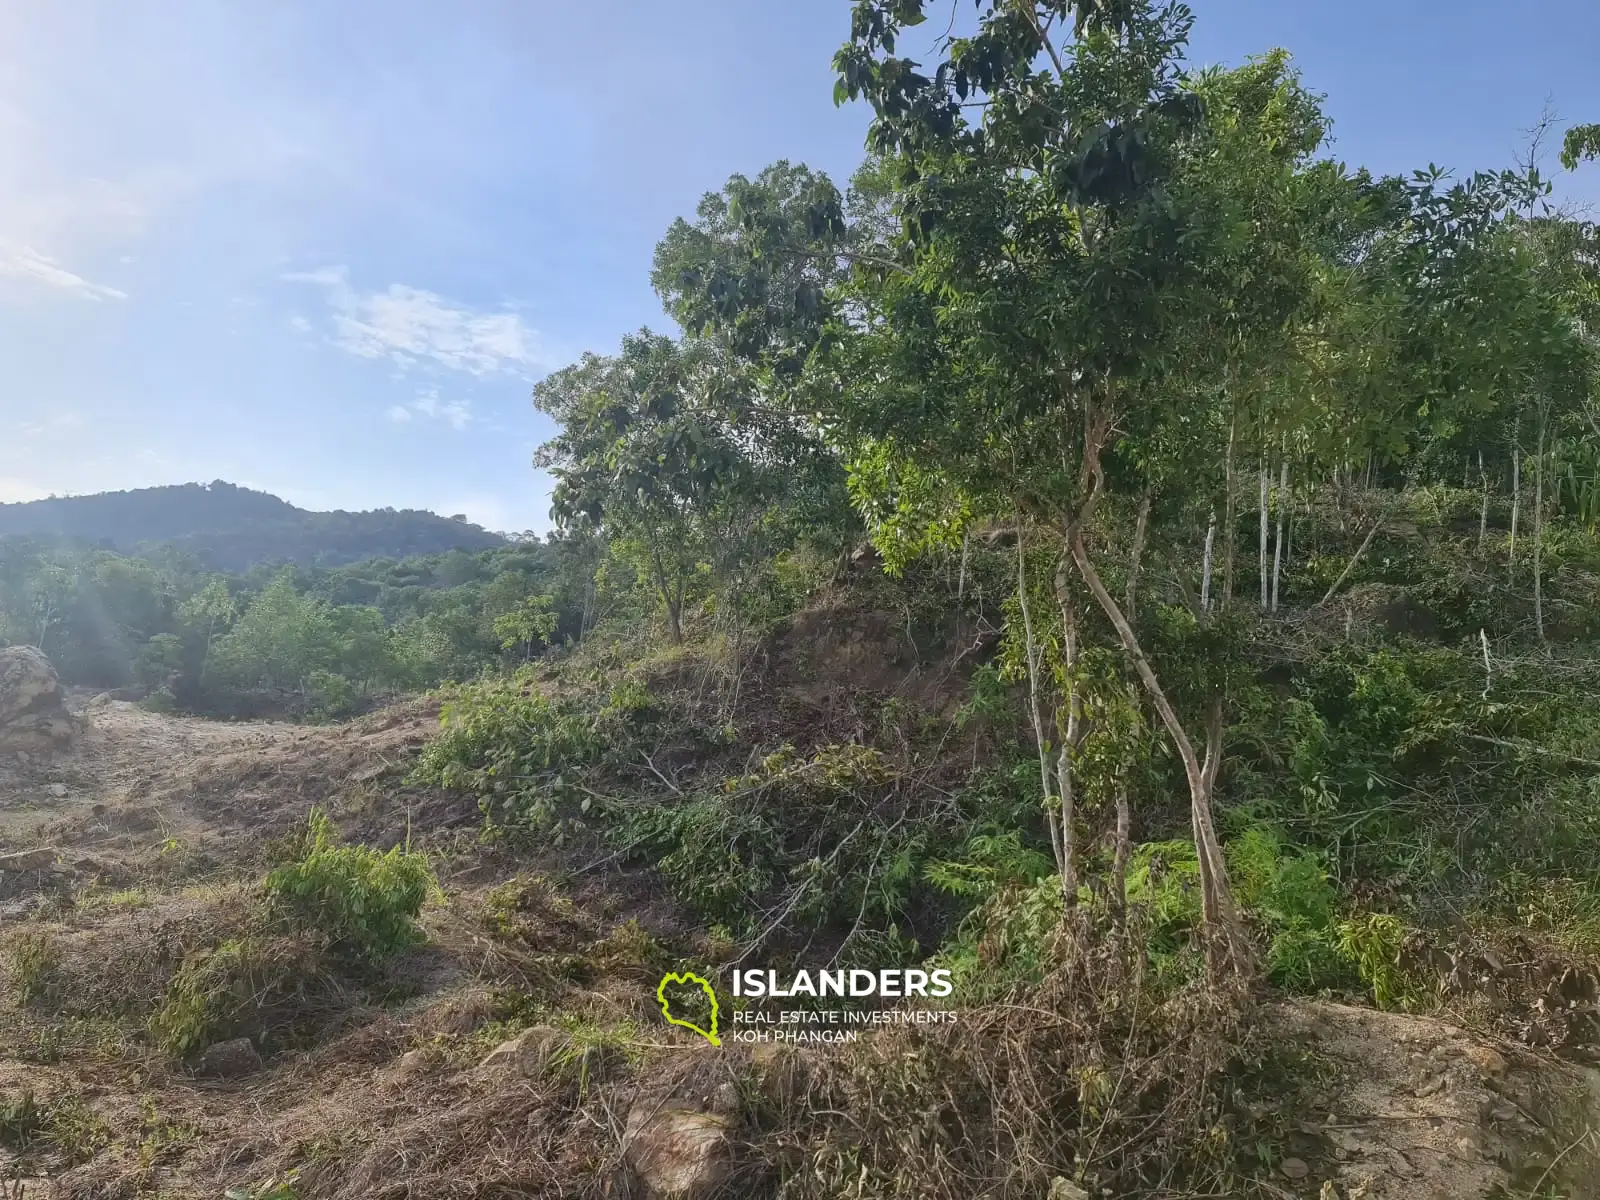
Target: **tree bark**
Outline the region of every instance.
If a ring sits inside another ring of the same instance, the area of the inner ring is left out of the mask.
[[[1269,541],[1270,473],[1264,456],[1259,468],[1259,525],[1258,568],[1260,592],[1260,607],[1263,612],[1268,611],[1270,598]]]
[[[1217,523],[1215,509],[1211,513],[1204,545],[1200,605],[1202,613],[1209,611],[1213,566],[1213,552]]]
[[[1237,414],[1230,397],[1230,427],[1225,459],[1225,495],[1223,524],[1224,532],[1223,593],[1222,608],[1230,607],[1233,596],[1236,533],[1235,526],[1237,518],[1235,504],[1236,487],[1235,478],[1235,449],[1237,438]]]
[[[1212,798],[1221,756],[1221,700],[1215,701],[1208,722],[1206,758],[1202,761],[1146,656],[1131,624],[1104,584],[1087,551],[1080,529],[1072,530],[1070,550],[1079,574],[1113,626],[1138,676],[1181,758],[1191,796],[1191,820],[1201,878],[1202,913],[1208,933],[1208,963],[1215,976],[1248,969],[1250,955],[1239,912],[1228,881],[1226,865],[1215,829]]]
[[[1482,558],[1486,540],[1487,526],[1490,498],[1490,485],[1484,462],[1481,448],[1477,454],[1482,490],[1477,548],[1478,555]]]
[[[1519,522],[1520,502],[1520,445],[1513,444],[1513,502],[1511,512],[1508,557],[1508,582],[1514,582],[1516,542]]]
[[[1285,561],[1285,544],[1286,516],[1289,503],[1288,497],[1289,467],[1286,452],[1280,461],[1276,531],[1272,572],[1270,611],[1276,613],[1279,607],[1280,585],[1281,575]]]
[[[1127,902],[1127,870],[1131,852],[1131,814],[1128,783],[1125,773],[1119,773],[1116,781],[1115,804],[1116,825],[1110,894],[1113,918],[1119,928],[1125,925]]]
[[[1068,588],[1067,559],[1064,554],[1057,568],[1055,587],[1063,628],[1062,654],[1066,693],[1066,720],[1057,762],[1057,784],[1061,802],[1060,820],[1062,855],[1062,883],[1064,902],[1069,910],[1076,905],[1079,885],[1078,866],[1078,846],[1075,824],[1075,758],[1082,736],[1082,707],[1076,672],[1078,661],[1078,622],[1076,609]]]
[[[1208,968],[1214,979],[1251,970],[1251,955],[1240,914],[1229,884],[1226,864],[1215,828],[1212,798],[1222,754],[1222,699],[1216,698],[1208,715],[1206,758],[1202,761],[1150,663],[1128,617],[1106,587],[1086,547],[1083,534],[1099,502],[1105,481],[1099,457],[1110,422],[1091,413],[1086,429],[1082,474],[1084,497],[1078,516],[1068,527],[1068,547],[1081,578],[1116,631],[1135,672],[1162,721],[1182,761],[1191,796],[1191,819],[1201,879],[1202,913],[1206,929]]]
[[[1147,487],[1142,495],[1137,517],[1126,594],[1126,607],[1130,620],[1136,619],[1136,596],[1142,568],[1142,558],[1145,547],[1153,498],[1151,490]]]
[[[1067,871],[1065,848],[1061,843],[1059,826],[1048,810],[1052,794],[1048,742],[1040,697],[1038,654],[1028,595],[1024,523],[1019,512],[1017,523],[1018,576],[1018,596],[1025,636],[1025,657],[1029,688],[1030,714],[1035,736],[1041,774],[1042,800],[1047,810],[1047,823],[1058,870],[1065,881]]]
[[[1544,458],[1546,437],[1546,421],[1545,408],[1542,403],[1540,407],[1535,477],[1534,538],[1532,559],[1533,575],[1533,593],[1536,630],[1541,643],[1547,643],[1543,609],[1541,568],[1542,564]]]

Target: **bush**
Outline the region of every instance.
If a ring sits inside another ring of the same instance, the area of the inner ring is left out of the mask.
[[[415,922],[433,879],[425,857],[400,846],[383,853],[363,845],[339,846],[330,821],[323,811],[313,810],[308,822],[304,845],[298,857],[274,869],[267,877],[266,889],[273,912],[301,928],[314,931],[327,939],[330,951],[344,962],[363,967],[374,967],[424,939]]]
[[[423,750],[410,781],[477,793],[486,818],[499,826],[544,829],[554,823],[564,805],[583,807],[587,798],[572,785],[568,772],[600,760],[609,746],[593,716],[572,700],[552,701],[536,693],[525,693],[519,683],[509,681],[461,689],[445,706],[441,717],[442,733]],[[629,695],[630,712],[644,707],[637,696]]]

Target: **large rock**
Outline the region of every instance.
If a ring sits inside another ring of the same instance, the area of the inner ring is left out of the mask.
[[[667,1102],[640,1100],[631,1108],[625,1130],[623,1148],[627,1163],[651,1200],[709,1200],[727,1184],[734,1168],[733,1120],[727,1116],[680,1107]]]
[[[77,723],[65,707],[63,694],[57,673],[47,657],[37,648],[22,646],[0,648],[0,749],[26,752],[52,749],[70,741],[76,732]]]

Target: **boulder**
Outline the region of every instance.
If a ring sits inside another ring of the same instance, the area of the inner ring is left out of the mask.
[[[77,730],[77,723],[65,707],[64,696],[56,671],[46,656],[33,646],[0,647],[0,749],[28,753],[55,748],[71,740]]]
[[[624,1160],[651,1200],[707,1200],[718,1193],[732,1175],[734,1164],[733,1121],[728,1117],[641,1098],[630,1110],[623,1139]]]
[[[199,1076],[218,1078],[231,1078],[249,1074],[261,1069],[263,1063],[260,1055],[249,1038],[242,1037],[214,1044],[202,1051],[193,1064],[194,1073]]]

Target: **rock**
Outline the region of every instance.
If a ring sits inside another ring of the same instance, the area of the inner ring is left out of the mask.
[[[0,854],[0,871],[18,872],[46,870],[56,865],[58,857],[57,849],[48,847],[29,850]]]
[[[730,1081],[726,1081],[717,1085],[709,1100],[711,1111],[724,1116],[737,1117],[745,1107],[744,1097],[737,1085]]]
[[[31,760],[30,755],[25,751],[19,750],[14,754],[18,764],[24,767],[28,766]]]
[[[512,1070],[528,1076],[539,1073],[549,1061],[552,1054],[564,1039],[560,1032],[548,1026],[535,1026],[496,1047],[480,1062],[480,1068],[494,1070]]]
[[[424,1075],[433,1066],[433,1057],[426,1049],[418,1048],[407,1052],[399,1058],[389,1070],[390,1077],[397,1083],[405,1083]]]
[[[729,1180],[734,1164],[732,1132],[734,1124],[728,1117],[687,1109],[652,1100],[638,1100],[630,1110],[623,1139],[623,1157],[651,1200],[708,1200]]]
[[[1289,1157],[1281,1161],[1279,1169],[1286,1178],[1295,1181],[1303,1180],[1309,1175],[1310,1171],[1308,1164],[1299,1158]]]
[[[195,1075],[218,1078],[232,1078],[252,1073],[261,1069],[263,1065],[261,1057],[249,1038],[237,1038],[215,1044],[202,1051],[193,1064]]]
[[[57,799],[63,799],[67,798],[69,794],[69,790],[66,785],[59,783],[53,783],[48,786],[47,791],[50,796]]]
[[[1090,1200],[1089,1194],[1081,1187],[1069,1181],[1063,1177],[1057,1177],[1052,1180],[1047,1200]]]
[[[71,740],[77,730],[77,722],[65,708],[64,697],[56,672],[46,656],[36,648],[24,646],[0,647],[0,748],[27,753],[49,750]]]

